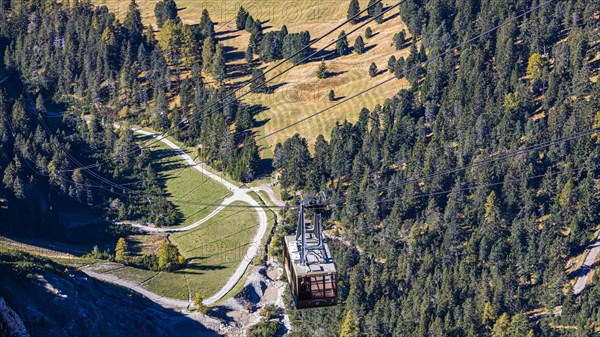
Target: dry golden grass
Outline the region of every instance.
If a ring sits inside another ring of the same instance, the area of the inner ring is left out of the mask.
[[[393,35],[405,27],[400,18],[397,16],[380,25],[374,24],[370,25],[376,35],[364,41],[368,51],[362,55],[352,54],[325,62],[329,72],[335,75],[321,81],[315,75],[319,62],[318,60],[298,66],[272,81],[270,85],[278,87],[273,94],[250,94],[245,98],[248,103],[262,105],[269,108],[255,117],[261,126],[256,130],[259,136],[267,135],[303,118],[316,113],[337,103],[329,101],[327,95],[332,88],[340,101],[387,79],[393,75],[386,71],[388,58],[392,55],[408,57],[408,48],[398,51],[391,44]],[[262,142],[264,156],[270,156],[270,148],[297,133],[308,139],[309,143],[313,143],[317,136],[322,133],[328,139],[330,131],[336,123],[345,120],[355,122],[362,107],[372,108],[377,104],[381,104],[400,90],[409,86],[406,80],[393,80],[348,102],[344,103],[302,123],[269,137]],[[378,65],[381,74],[372,79],[368,74],[368,68],[372,61]],[[311,36],[318,36],[318,31],[324,31],[326,27],[305,24],[302,28],[311,31]],[[321,48],[337,38],[337,33],[333,36],[315,44],[315,48]],[[267,75],[267,80],[289,67],[288,63]],[[352,45],[357,36],[365,34],[361,30],[349,36],[349,44]],[[335,47],[331,46],[327,50],[333,51]]]
[[[254,17],[266,22],[264,26],[272,26],[279,27],[283,24],[290,26],[295,26],[302,23],[322,23],[333,22],[345,18],[349,1],[300,0],[296,1],[278,1],[256,0],[224,1],[202,0],[175,0],[178,6],[180,18],[186,23],[195,24],[199,22],[201,13],[205,8],[209,11],[211,18],[216,24],[216,31],[224,31],[235,30],[235,17],[240,6],[244,6]],[[130,0],[91,0],[96,5],[105,5],[121,19],[125,16]],[[140,8],[144,24],[151,24],[156,27],[156,21],[154,17],[154,9],[158,0],[136,0]],[[366,6],[367,0],[360,1],[362,7]]]
[[[296,67],[269,83],[277,88],[273,94],[249,94],[242,99],[246,102],[263,106],[267,109],[255,117],[261,126],[256,129],[258,137],[268,134],[339,102],[392,76],[385,70],[390,56],[408,56],[408,47],[398,52],[392,44],[393,35],[406,27],[398,14],[398,8],[392,8],[385,16],[384,24],[370,23],[374,36],[370,39],[364,39],[367,50],[363,55],[352,54],[326,61],[328,71],[335,75],[323,80],[316,79],[315,73],[320,61],[316,59],[311,62]],[[244,52],[247,47],[249,32],[235,30],[235,16],[240,5],[248,9],[252,16],[261,20],[266,31],[279,29],[285,23],[290,33],[308,30],[314,39],[345,20],[349,1],[298,1],[292,2],[278,1],[274,2],[261,0],[230,2],[178,0],[179,14],[184,22],[192,24],[198,23],[202,10],[207,8],[216,26],[217,36],[225,46],[232,47],[235,52]],[[271,147],[297,133],[307,138],[311,145],[318,135],[322,134],[327,138],[335,123],[345,120],[355,122],[362,107],[372,108],[377,104],[381,104],[400,90],[409,86],[406,80],[393,80],[359,97],[266,139],[261,142],[262,157],[271,157]],[[129,0],[93,0],[97,5],[106,5],[120,17],[124,16]],[[138,0],[145,24],[155,24],[153,12],[157,0]],[[339,30],[314,45],[316,51],[338,38]],[[373,79],[368,74],[368,68],[372,61],[377,64],[380,74]],[[352,47],[357,36],[364,36],[364,28],[348,36],[349,44]],[[266,75],[268,80],[291,65],[287,63]],[[327,95],[333,88],[339,101],[329,102]],[[250,75],[225,82],[229,84],[249,80]],[[247,63],[243,58],[230,61],[230,65]],[[342,28],[348,32],[357,26],[347,25]],[[361,0],[361,8],[365,8],[369,1]],[[261,66],[271,69],[277,62]],[[330,46],[326,51],[334,51],[335,46]],[[386,6],[394,2],[384,1]]]

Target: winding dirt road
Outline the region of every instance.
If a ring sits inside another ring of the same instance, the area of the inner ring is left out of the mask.
[[[259,226],[257,231],[251,242],[245,255],[241,262],[222,288],[214,294],[203,301],[204,305],[211,305],[217,302],[233,289],[242,277],[254,258],[257,254],[268,225],[266,212],[261,208],[259,203],[248,194],[251,190],[246,188],[241,188],[198,165],[186,152],[173,142],[161,136],[148,131],[132,128],[134,132],[155,138],[170,147],[190,165],[199,172],[223,185],[234,194],[230,197],[226,198],[223,203],[204,218],[190,225],[179,228],[161,228],[137,224],[133,224],[132,226],[146,232],[181,232],[193,229],[204,223],[213,217],[231,203],[237,201],[242,201],[252,206],[257,206],[256,210],[259,220]],[[112,275],[101,274],[83,270],[90,276],[123,286],[142,294],[158,304],[172,308],[176,307],[180,309],[188,307],[189,302],[164,297],[151,292],[132,282],[120,279]]]
[[[580,270],[580,275],[577,280],[574,286],[573,291],[575,295],[579,294],[585,288],[590,270],[597,256],[600,251],[600,235],[596,240],[590,247],[591,248]]]

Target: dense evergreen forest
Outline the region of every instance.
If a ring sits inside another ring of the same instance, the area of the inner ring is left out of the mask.
[[[413,38],[406,42],[406,32],[399,28],[391,43],[399,49],[410,43],[410,54],[406,59],[390,57],[388,72],[408,79],[412,85],[378,106],[362,108],[357,123],[339,122],[327,137],[319,136],[311,150],[299,134],[275,146],[273,162],[285,194],[327,192],[332,204],[326,219],[351,245],[331,243],[339,275],[340,306],[330,308],[290,312],[295,336],[589,336],[600,330],[600,282],[587,287],[579,296],[573,296],[569,283],[576,275],[565,273],[569,258],[582,252],[593,239],[600,221],[600,134],[591,130],[600,127],[600,83],[589,80],[600,70],[600,2],[592,0],[555,1],[495,0],[406,0],[399,10]],[[141,219],[161,225],[177,224],[181,215],[166,198],[147,151],[127,125],[152,126],[197,149],[200,157],[240,181],[255,179],[260,159],[251,129],[256,108],[230,97],[228,49],[220,43],[209,13],[204,11],[195,26],[181,23],[174,0],[160,0],[155,12],[160,32],[144,27],[136,3],[132,1],[122,22],[105,7],[95,7],[85,1],[5,0],[0,2],[0,218],[3,233],[57,236],[64,230],[59,211],[71,207],[89,209],[107,219]],[[309,32],[289,33],[286,26],[264,33],[261,22],[241,8],[235,26],[251,33],[245,56],[251,66],[256,55],[264,63],[289,57],[297,65],[310,51],[299,52],[311,39]],[[539,9],[471,42],[471,38],[537,5]],[[534,310],[551,311],[562,305],[562,315],[535,321],[528,316]],[[353,53],[345,38],[335,45],[337,57]],[[351,0],[348,16],[358,12],[359,1]],[[259,81],[250,87],[254,92],[269,92]],[[252,78],[264,78],[263,69],[253,67]],[[353,45],[358,55],[365,47],[362,38]],[[287,223],[292,231],[294,214],[289,211]],[[369,15],[383,12],[382,6],[374,6]],[[468,40],[462,48],[446,50]]]
[[[2,173],[0,216],[9,232],[35,234],[56,233],[61,229],[58,211],[63,207],[88,208],[108,219],[140,219],[162,225],[176,224],[181,216],[166,198],[149,158],[148,150],[136,139],[127,124],[149,125],[191,146],[198,146],[200,157],[239,180],[253,180],[258,164],[258,150],[248,129],[253,124],[251,108],[230,97],[229,89],[212,85],[209,80],[222,81],[227,75],[225,50],[214,35],[214,25],[206,11],[197,25],[184,25],[173,13],[171,1],[157,6],[162,30],[156,35],[150,26],[145,31],[137,4],[132,0],[122,23],[104,7],[94,7],[89,2],[19,1],[0,2],[0,52],[3,56],[0,67],[0,166]],[[113,123],[122,124],[121,130],[113,128]]]
[[[395,70],[401,77],[406,69],[413,89],[403,90],[382,105],[362,110],[357,123],[338,123],[327,140],[320,136],[310,152],[306,140],[297,135],[276,147],[273,165],[281,172],[281,185],[288,190],[328,191],[333,204],[329,217],[349,240],[367,253],[363,255],[344,245],[331,243],[338,268],[341,305],[331,308],[291,312],[295,336],[592,336],[600,329],[599,283],[589,287],[576,298],[567,282],[576,275],[566,275],[567,258],[579,254],[592,240],[600,222],[599,137],[589,131],[600,126],[600,85],[589,79],[598,74],[599,30],[600,3],[596,1],[551,1],[535,11],[450,53],[441,53],[541,3],[536,1],[409,0],[401,6],[400,14],[415,37],[410,57]],[[562,304],[562,317],[546,318],[534,324],[527,314],[534,309],[551,310]],[[576,326],[576,330],[559,328],[563,326]]]

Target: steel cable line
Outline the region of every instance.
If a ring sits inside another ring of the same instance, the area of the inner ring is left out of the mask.
[[[316,55],[346,37],[360,29],[374,20],[384,15],[392,9],[406,1],[402,0],[397,3],[388,7],[378,15],[370,17],[367,21],[359,25],[343,36],[331,42],[310,55],[306,57],[297,64],[289,67],[268,80],[264,82],[260,85],[264,85],[269,82],[282,75]],[[265,72],[265,74],[272,71],[292,58],[333,32],[360,15],[383,0],[375,1],[371,6],[366,8],[351,18],[345,21],[304,47],[289,57],[280,62]],[[125,187],[126,186],[133,185],[148,180],[144,179],[139,181],[120,184],[113,182],[103,181],[111,186],[135,194],[143,194]],[[156,134],[152,136],[155,140],[141,146],[146,147],[161,141],[169,131],[177,129],[181,123],[160,134]],[[233,95],[258,78],[254,78],[230,94]],[[78,167],[87,171],[91,167],[101,166],[101,163]],[[205,183],[203,182],[188,192],[185,196],[190,194]],[[182,168],[178,175],[185,169],[207,162],[206,161]],[[206,118],[217,111],[213,111],[202,118]],[[240,98],[252,92],[248,91],[239,97]],[[218,102],[203,110],[205,111],[218,103]],[[63,170],[63,172],[69,172],[77,169],[71,170]],[[237,136],[240,132],[236,132],[233,137]],[[136,147],[135,151],[139,150]]]
[[[405,76],[409,72],[423,65],[432,60],[440,57],[456,49],[461,48],[468,43],[478,39],[485,35],[490,33],[495,30],[530,13],[535,10],[553,1],[554,0],[548,0],[528,10],[496,26],[491,28],[484,32],[479,34],[476,36],[461,43],[455,47],[447,50],[440,54],[436,55],[421,63],[403,72],[402,76]],[[256,140],[257,141],[270,137],[275,134],[316,116],[335,107],[361,95],[394,79],[395,79],[395,75],[394,77],[384,81],[370,88],[363,91],[325,109],[294,123],[275,131]]]
[[[403,78],[408,73],[416,69],[421,67],[432,60],[439,58],[457,49],[461,49],[465,45],[474,41],[530,13],[535,10],[540,8],[556,0],[547,0],[539,4],[510,19],[479,34],[441,53],[428,58],[428,59],[404,71],[401,75]],[[256,139],[255,142],[268,138],[276,134],[308,120],[315,117],[336,107],[351,100],[375,89],[397,78],[393,76],[371,87],[349,97],[335,104],[297,121]]]
[[[404,71],[400,76],[404,76],[408,73],[426,64],[431,61],[441,57],[457,49],[462,49],[465,45],[477,40],[490,33],[542,7],[556,0],[547,0],[529,9],[524,11],[520,14],[509,19],[479,34],[460,43],[454,47],[448,49],[441,53],[428,58],[428,59]],[[253,141],[256,142],[271,137],[276,134],[292,127],[323,113],[364,94],[386,83],[396,79],[396,75],[373,86],[347,98],[333,105],[319,111],[302,119],[274,131],[264,136],[258,138]],[[241,144],[242,148],[245,144]]]
[[[533,145],[529,147],[506,152],[492,156],[492,157],[470,163],[457,168],[435,173],[427,176],[408,179],[398,183],[387,185],[386,186],[357,193],[355,195],[328,200],[329,203],[334,203],[351,199],[357,198],[364,195],[371,194],[403,186],[421,181],[431,180],[431,179],[462,171],[470,168],[479,167],[496,161],[505,159],[554,145],[588,136],[600,130],[600,128],[593,128],[555,140]]]
[[[378,204],[391,202],[399,200],[407,200],[440,195],[470,190],[483,187],[489,188],[505,184],[506,182],[515,183],[527,181],[542,178],[548,175],[552,176],[556,175],[560,175],[568,173],[582,171],[599,167],[599,165],[592,165],[565,170],[561,170],[547,173],[520,178],[516,178],[505,181],[492,183],[471,185],[455,189],[435,192],[416,194],[400,197],[389,198],[377,201],[368,201],[356,204],[354,205],[359,205]],[[335,205],[334,207],[338,208],[344,206]]]
[[[133,192],[133,190],[122,186],[110,180],[99,175],[88,168],[83,168],[83,170],[91,175],[95,178],[101,183],[104,183],[111,187],[116,188],[129,192]],[[31,98],[24,86],[24,91],[29,102],[29,105],[33,108],[38,120],[42,126],[48,137],[52,138],[52,133],[50,129],[44,120],[40,112],[38,111],[33,103]],[[57,139],[56,145],[61,152],[66,156],[68,161],[79,166],[83,165],[74,156],[64,149],[60,142]],[[67,172],[65,171],[59,170],[58,173]],[[22,82],[25,83],[22,78],[21,79]],[[74,183],[77,185],[82,185],[80,184]]]
[[[363,13],[383,0],[378,0],[349,19],[348,19],[318,38],[313,40],[308,44],[290,56],[284,59],[268,70],[264,72],[265,75],[301,53],[310,47],[352,20],[358,17]],[[238,92],[259,78],[255,77],[250,80],[238,88],[228,94],[223,98],[204,109],[200,112],[206,112],[207,110],[220,104],[222,105],[222,100],[233,98],[236,92]],[[279,73],[270,79],[261,83],[260,85],[264,85],[284,74],[325,49],[341,39],[339,38],[332,43],[331,43],[326,47],[321,49],[302,60],[300,63],[291,66],[284,71]],[[178,129],[180,125],[184,125],[185,121],[181,121],[181,122],[165,131],[156,135],[155,136],[156,140],[147,144],[143,144],[144,147],[149,146],[159,141],[164,138],[173,131]],[[388,8],[378,15],[370,18],[366,23],[361,24],[358,28],[362,27],[377,18],[383,15],[392,8],[406,1],[407,0],[403,0]],[[219,110],[217,108],[201,118],[205,118],[213,114]],[[92,167],[101,165],[104,163],[98,163],[96,164],[87,165]],[[240,98],[252,92],[250,90],[239,97]],[[353,33],[356,29],[352,31]],[[349,35],[350,33],[344,35]]]
[[[388,185],[378,188],[365,191],[349,196],[332,199],[327,200],[327,204],[333,204],[352,199],[358,198],[362,196],[396,188],[421,181],[427,181],[435,178],[462,171],[470,168],[474,168],[501,160],[506,159],[554,145],[588,136],[600,130],[600,128],[593,128],[558,139],[537,144],[531,146],[526,148],[518,149],[495,155],[493,157],[473,162],[463,166],[421,177],[408,179],[399,183]],[[291,209],[298,208],[295,206],[277,206],[274,208],[286,208]],[[229,207],[226,205],[220,204],[210,204],[210,206],[220,206]],[[206,203],[197,203],[203,205]],[[237,207],[245,207],[240,205]]]

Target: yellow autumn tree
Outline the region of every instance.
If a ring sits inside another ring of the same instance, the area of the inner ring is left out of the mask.
[[[540,79],[543,74],[544,62],[544,61],[541,55],[537,53],[533,53],[530,57],[528,61],[527,69],[526,70],[527,76],[533,84],[534,80]]]
[[[486,301],[483,308],[482,319],[482,323],[487,329],[491,329],[491,325],[492,325],[496,317],[495,316],[494,310],[491,304],[491,303]]]
[[[115,261],[122,263],[126,263],[128,261],[129,257],[128,245],[126,241],[123,237],[120,237],[117,242],[115,249]]]
[[[203,303],[204,298],[200,293],[196,293],[194,298],[193,305],[197,307],[198,311],[204,314],[207,312],[207,308]]]
[[[596,130],[600,130],[600,111],[598,111],[595,116],[593,125],[593,129]],[[594,132],[592,135],[592,137],[596,139],[596,144],[600,144],[600,132]]]
[[[347,310],[342,326],[340,333],[340,337],[358,337],[360,332],[358,324],[351,310]]]
[[[169,271],[175,269],[179,264],[179,256],[180,256],[178,248],[173,244],[166,239],[161,243],[157,254],[158,260],[158,266],[159,270],[164,270]]]
[[[165,57],[169,62],[173,61],[174,57],[180,53],[181,43],[181,24],[174,22],[171,20],[167,20],[164,24],[160,31],[158,41],[159,46],[163,50]]]
[[[510,327],[510,318],[507,313],[503,313],[497,320],[494,325],[492,331],[492,337],[504,337],[508,336],[508,331]]]

